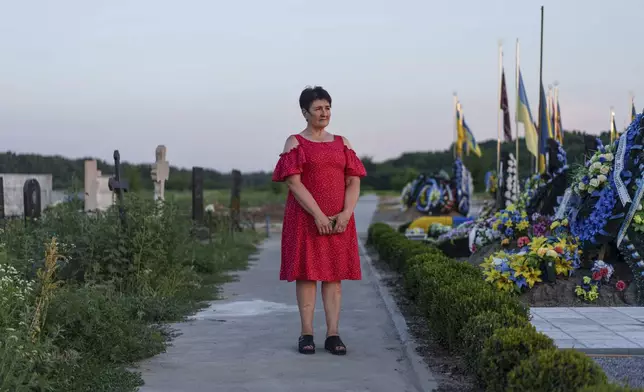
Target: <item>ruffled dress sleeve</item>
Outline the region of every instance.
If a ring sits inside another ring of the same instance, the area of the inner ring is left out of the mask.
[[[303,173],[304,164],[306,163],[306,157],[300,144],[287,152],[281,154],[274,170],[272,178],[272,181],[277,182],[281,182],[285,181],[287,177]]]
[[[346,160],[345,175],[348,176],[365,177],[367,173],[365,168],[363,164],[356,154],[354,150],[346,146],[345,147],[345,154]]]

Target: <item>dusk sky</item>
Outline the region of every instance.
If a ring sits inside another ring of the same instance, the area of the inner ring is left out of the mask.
[[[640,32],[644,0],[557,0],[466,0],[456,1],[398,0],[248,1],[193,0],[0,0],[0,131],[3,135],[0,150],[110,159],[114,149],[120,149],[123,160],[151,163],[157,143],[167,145],[169,163],[183,167],[200,166],[222,170],[272,170],[287,136],[302,130],[305,124],[298,107],[299,92],[307,85],[323,85],[334,98],[330,131],[348,137],[360,155],[368,155],[379,161],[410,151],[446,149],[454,139],[453,93],[458,92],[468,124],[479,141],[496,138],[498,105],[498,41],[502,38],[514,133],[515,81],[515,41],[520,39],[520,61],[533,116],[537,117],[540,6],[545,5],[544,86],[558,80],[563,127],[597,133],[608,128],[611,105],[615,107],[618,128],[624,126],[630,111],[629,91],[634,93],[637,110],[644,108],[644,57]]]

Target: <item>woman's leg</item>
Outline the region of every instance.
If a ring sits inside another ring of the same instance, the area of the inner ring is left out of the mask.
[[[298,280],[296,283],[296,295],[301,321],[301,335],[313,335],[313,324],[316,296],[317,286],[316,281],[302,281]],[[312,347],[307,347],[307,349],[312,349]]]
[[[336,281],[332,282],[322,282],[322,297],[325,311],[327,327],[327,336],[335,336],[339,334],[339,321],[341,306],[342,289],[341,288],[341,281]]]

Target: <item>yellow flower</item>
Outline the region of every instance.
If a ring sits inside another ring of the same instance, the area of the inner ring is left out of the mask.
[[[573,270],[572,269],[571,261],[563,258],[560,258],[556,261],[555,266],[556,274],[559,275],[568,275],[569,271]]]
[[[585,284],[589,284],[591,282],[591,278],[588,276],[584,276],[583,279],[583,283]]]
[[[540,257],[544,257],[548,251],[548,249],[546,248],[539,248],[537,251],[537,255]]]
[[[546,243],[547,239],[546,237],[536,237],[531,240],[530,245],[530,250],[533,252],[537,252],[538,249],[542,248],[545,243]]]
[[[521,220],[517,225],[517,229],[521,231],[526,230],[529,226],[529,225],[528,221],[524,220]]]
[[[509,204],[506,208],[507,211],[514,212],[516,209],[515,205],[513,204]]]
[[[597,299],[599,295],[599,293],[597,291],[593,290],[587,293],[588,300],[593,301]]]
[[[504,245],[509,245],[510,241],[508,238],[506,238],[502,240],[501,244]]]
[[[527,273],[525,274],[524,275],[526,279],[527,284],[531,289],[533,287],[535,283],[543,281],[540,279],[541,271],[536,269],[529,269]]]
[[[559,221],[556,221],[552,222],[552,223],[550,227],[551,230],[553,230],[558,227],[560,226],[560,222]]]
[[[561,225],[565,226],[569,225],[567,224],[569,223],[567,218],[565,218],[561,223]]]

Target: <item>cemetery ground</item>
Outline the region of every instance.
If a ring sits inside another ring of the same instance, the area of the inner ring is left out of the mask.
[[[103,212],[83,213],[83,203],[75,200],[47,208],[36,220],[5,219],[0,237],[0,391],[73,391],[102,392],[135,391],[143,382],[134,365],[139,361],[163,352],[175,333],[166,323],[181,320],[203,307],[205,302],[217,298],[219,285],[229,279],[227,271],[245,268],[249,256],[254,252],[261,236],[253,230],[232,233],[228,230],[227,217],[215,214],[208,219],[211,235],[206,240],[195,237],[189,207],[170,201],[159,206],[151,198],[128,194],[123,205],[125,214],[121,216],[116,206]]]

